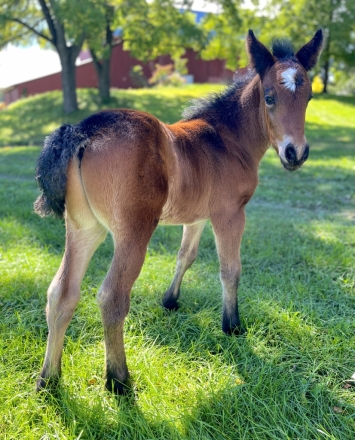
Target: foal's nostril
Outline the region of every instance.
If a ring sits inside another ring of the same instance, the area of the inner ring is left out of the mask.
[[[291,164],[292,164],[297,161],[297,155],[296,151],[294,147],[290,142],[286,147],[285,152],[285,156],[287,161]]]
[[[301,161],[304,162],[306,161],[309,155],[309,146],[310,145],[306,144],[305,148]]]

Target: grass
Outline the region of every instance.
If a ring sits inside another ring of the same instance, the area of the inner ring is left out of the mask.
[[[261,439],[316,439],[353,440],[355,430],[355,388],[345,384],[355,370],[355,172],[355,98],[317,97],[310,104],[307,117],[307,138],[311,146],[311,157],[299,171],[290,174],[283,170],[274,151],[268,150],[260,169],[260,184],[247,209],[247,224],[242,246],[243,275],[240,287],[240,313],[249,333],[239,338],[225,336],[220,329],[221,297],[217,260],[211,227],[207,227],[203,235],[198,260],[185,276],[179,311],[174,314],[161,309],[160,300],[172,277],[181,234],[181,227],[159,227],[151,240],[143,270],[133,289],[131,309],[125,326],[128,363],[134,383],[134,396],[117,400],[103,390],[104,351],[102,327],[95,297],[110,263],[112,244],[109,238],[95,254],[83,283],[81,302],[66,335],[61,386],[56,395],[34,393],[34,383],[43,359],[47,332],[45,320],[45,292],[60,263],[64,241],[63,223],[51,218],[41,219],[33,213],[32,204],[38,193],[33,176],[39,147],[0,148],[0,405],[0,438],[9,439]],[[0,142],[35,142],[63,121],[56,93],[20,101],[0,114]],[[195,86],[184,89],[115,92],[116,102],[153,112],[167,122],[177,120],[183,102],[206,91],[206,87]],[[89,89],[80,93],[83,109],[71,118],[73,122],[97,108]]]

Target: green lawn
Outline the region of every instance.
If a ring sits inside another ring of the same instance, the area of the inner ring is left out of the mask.
[[[104,390],[104,356],[103,333],[95,296],[111,261],[112,245],[110,238],[101,246],[93,258],[83,284],[81,301],[66,335],[61,386],[56,396],[35,393],[34,384],[43,360],[47,333],[45,314],[46,290],[60,263],[64,242],[64,223],[52,218],[41,219],[33,213],[32,205],[38,193],[34,179],[34,167],[40,148],[34,146],[2,147],[0,154],[0,438],[9,439],[251,439],[316,439],[353,440],[355,436],[355,388],[346,383],[355,370],[355,98],[317,97],[310,104],[307,117],[307,138],[311,146],[310,158],[300,170],[290,174],[283,169],[275,152],[269,149],[260,167],[260,184],[247,209],[247,224],[242,246],[243,274],[239,292],[241,317],[248,332],[244,337],[226,337],[221,330],[221,291],[215,247],[211,228],[207,227],[203,235],[198,260],[185,276],[179,312],[166,312],[160,305],[161,298],[172,277],[181,235],[181,227],[159,227],[152,238],[142,272],[132,291],[131,311],[125,325],[128,363],[134,384],[134,396],[116,399]],[[42,141],[43,136],[66,120],[61,112],[60,94],[54,92],[18,102],[0,114],[0,144],[33,144]],[[138,108],[152,112],[168,123],[177,120],[184,102],[214,88],[210,86],[192,86],[187,88],[114,92],[113,105]],[[69,119],[73,123],[100,107],[93,91],[84,89],[80,94],[81,110]]]

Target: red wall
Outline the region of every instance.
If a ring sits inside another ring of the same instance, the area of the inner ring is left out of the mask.
[[[122,49],[122,45],[116,45],[113,49],[111,64],[111,86],[118,88],[126,88],[133,87],[129,74],[130,70],[133,66],[138,64],[143,66],[143,70],[146,77],[150,77],[156,63],[165,64],[171,63],[171,59],[167,56],[159,57],[155,62],[143,63],[131,57],[129,52]],[[213,82],[231,81],[233,76],[233,72],[225,68],[225,62],[222,60],[205,61],[198,58],[197,54],[191,50],[187,50],[185,57],[188,59],[187,67],[190,74],[194,75],[194,82],[200,83]],[[16,85],[10,90],[4,93],[6,103],[8,104],[18,99],[22,96],[26,96],[33,95],[49,91],[62,89],[61,76],[61,72],[39,78]],[[98,87],[98,83],[94,66],[92,62],[90,62],[77,66],[76,73],[77,88],[94,87]]]

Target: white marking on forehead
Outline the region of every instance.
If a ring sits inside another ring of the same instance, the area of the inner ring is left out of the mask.
[[[293,92],[295,92],[296,88],[296,83],[295,79],[297,71],[297,69],[292,67],[290,67],[281,73],[281,76],[283,80],[283,85],[289,90]]]

